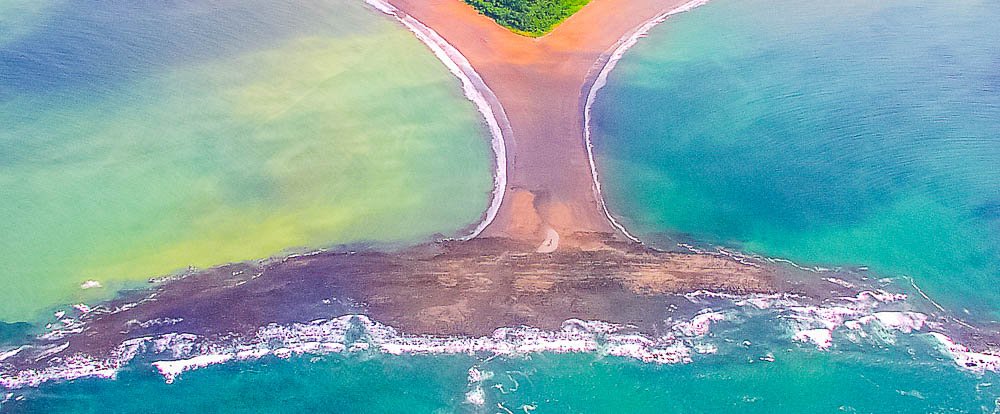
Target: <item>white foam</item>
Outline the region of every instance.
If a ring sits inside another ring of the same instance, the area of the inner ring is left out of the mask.
[[[191,358],[182,360],[162,361],[157,361],[152,364],[164,378],[166,383],[172,383],[178,375],[183,372],[212,365],[224,363],[234,358],[233,354],[220,354],[218,355],[201,355]]]
[[[0,387],[12,390],[29,386],[33,387],[52,380],[70,380],[87,377],[113,378],[119,368],[107,362],[79,356],[66,358],[58,365],[41,370],[26,370],[11,374],[0,375]]]
[[[758,295],[760,296],[751,297],[741,301],[736,302],[737,305],[750,305],[760,310],[769,309],[773,307],[787,307],[796,306],[800,303],[785,296],[771,295]]]
[[[29,346],[25,345],[2,353],[0,353],[0,361],[3,361],[12,357],[16,355]]]
[[[252,360],[261,358],[271,353],[272,352],[269,348],[265,347],[259,348],[248,348],[237,351],[234,357],[238,360]]]
[[[818,349],[825,350],[832,346],[832,330],[825,328],[818,328],[816,329],[809,329],[796,332],[793,338],[796,341],[814,343]]]
[[[823,280],[840,286],[845,288],[852,289],[856,286],[853,284],[842,279],[831,277],[826,277],[828,278],[823,278]]]
[[[59,353],[63,351],[68,348],[70,344],[68,341],[60,345],[56,345],[44,350],[33,358],[37,361],[42,360]]]
[[[496,161],[496,172],[494,176],[493,198],[483,220],[475,227],[471,233],[459,240],[468,240],[477,236],[496,218],[507,187],[507,157],[504,131],[510,131],[510,123],[500,102],[472,66],[468,59],[437,33],[416,19],[402,12],[392,5],[382,0],[365,0],[366,3],[383,13],[393,17],[415,34],[434,54],[461,82],[465,96],[473,102],[485,120],[492,136],[491,145]]]
[[[471,367],[468,372],[468,383],[478,383],[483,382],[486,377],[479,369],[475,367]]]
[[[470,391],[466,395],[466,402],[472,405],[477,406],[483,406],[485,403],[485,392],[481,386],[476,386]]]
[[[802,298],[788,294],[776,294],[766,295],[758,294],[742,296],[708,291],[698,291],[683,295],[693,303],[709,303],[708,299],[719,300],[729,300],[735,305],[760,310],[768,310],[776,313],[789,329],[792,340],[815,344],[821,351],[833,346],[833,333],[842,326],[856,332],[847,334],[849,338],[867,337],[864,327],[870,325],[878,326],[878,337],[890,342],[893,338],[891,331],[907,333],[924,329],[928,324],[926,314],[908,311],[883,311],[882,307],[891,306],[900,307],[897,303],[908,299],[905,294],[888,292],[883,290],[867,290],[859,292],[854,296],[834,298],[821,305],[808,305]],[[692,322],[698,322],[696,317]]]
[[[849,318],[856,317],[864,314],[864,310],[842,306],[832,306],[828,307],[812,306],[795,306],[788,308],[789,313],[785,315],[785,319],[794,321],[798,324],[806,323],[815,325],[816,323],[826,329],[832,330],[843,324]]]
[[[690,348],[679,342],[673,342],[665,346],[643,346],[635,342],[627,343],[617,343],[608,347],[605,351],[607,355],[636,359],[647,363],[668,364],[687,363],[692,362],[690,354]]]
[[[927,325],[928,316],[922,313],[905,311],[880,311],[853,320],[845,321],[842,325],[851,330],[846,334],[849,339],[856,342],[869,337],[869,333],[882,342],[890,344],[895,343],[896,336],[893,331],[908,333],[921,330]],[[868,331],[864,330],[868,326],[872,327]]]
[[[926,322],[928,317],[924,314],[915,312],[876,312],[871,315],[861,318],[858,322],[865,324],[873,322],[877,322],[882,328],[900,331],[906,333],[921,330]]]
[[[689,321],[680,322],[673,325],[673,329],[683,335],[691,337],[705,336],[710,331],[711,323],[725,320],[725,314],[721,312],[713,312],[709,311],[698,314]]]
[[[956,343],[948,336],[938,332],[931,332],[930,335],[941,345],[942,351],[949,355],[957,365],[965,369],[981,374],[987,371],[1000,373],[1000,350],[990,350],[982,352],[973,352],[968,347]]]
[[[905,295],[879,291],[863,291],[852,297],[837,298],[840,302],[829,303],[823,306],[810,306],[806,305],[792,306],[783,309],[782,317],[791,327],[793,340],[814,343],[819,349],[824,350],[832,346],[832,333],[842,326],[858,332],[850,338],[867,337],[862,328],[873,323],[882,329],[877,336],[890,343],[894,338],[889,331],[898,331],[906,333],[922,329],[928,318],[923,313],[895,311],[880,311],[878,307],[906,299]]]
[[[102,288],[102,284],[98,281],[94,280],[87,280],[80,285],[80,288],[83,289]]]
[[[65,327],[60,329],[56,329],[40,336],[40,339],[53,341],[61,339],[71,335],[80,333],[84,330],[80,323],[74,321],[69,319],[60,320],[65,324]],[[51,325],[46,325],[47,329]]]
[[[272,324],[261,328],[248,337],[224,337],[211,340],[188,333],[174,333],[128,340],[114,349],[105,360],[79,355],[62,355],[47,368],[15,372],[3,371],[12,367],[0,365],[0,386],[11,389],[37,385],[48,380],[88,377],[114,377],[116,371],[143,351],[161,359],[156,365],[168,382],[187,370],[231,360],[251,360],[269,356],[284,358],[305,354],[318,355],[337,353],[378,353],[394,355],[453,354],[523,356],[539,353],[590,353],[634,359],[648,363],[671,364],[692,362],[692,353],[709,354],[718,352],[716,345],[702,341],[714,322],[727,319],[731,310],[720,312],[707,309],[688,320],[675,323],[671,333],[656,337],[635,333],[634,327],[606,322],[573,319],[565,321],[558,330],[550,331],[521,326],[496,329],[491,335],[481,337],[408,335],[361,315],[347,315],[333,319],[283,325]],[[759,295],[741,296],[703,291],[690,294],[689,299],[711,298],[725,300],[754,311],[766,308],[769,315],[776,315],[790,330],[792,340],[814,344],[823,351],[832,347],[834,332],[842,326],[852,329],[847,337],[868,326],[876,327],[879,335],[890,331],[911,332],[935,327],[923,313],[907,311],[884,311],[881,306],[900,306],[883,300],[897,300],[898,296],[885,292],[863,293],[820,306],[801,304],[789,295]],[[972,352],[966,347],[955,344],[943,334],[934,333],[943,350],[962,367],[975,371],[999,370],[1000,354],[996,351]],[[470,386],[484,380],[485,373],[473,367],[469,372]],[[68,342],[40,352],[47,357],[66,351]]]
[[[713,344],[698,344],[693,347],[694,351],[700,354],[716,354],[718,351],[718,347]]]
[[[781,308],[801,305],[797,295],[788,293],[762,294],[737,295],[726,293],[703,290],[699,290],[682,295],[688,300],[693,303],[698,304],[708,303],[708,299],[719,300],[726,300],[730,301],[737,306],[745,306],[749,305],[761,310],[772,308]]]
[[[45,381],[86,377],[113,377],[118,370],[142,351],[171,358],[152,363],[169,383],[185,371],[232,360],[252,360],[270,355],[281,358],[304,354],[325,354],[351,352],[376,352],[394,355],[441,354],[484,354],[515,356],[543,353],[576,353],[587,352],[631,358],[652,363],[669,364],[691,362],[690,349],[681,341],[670,335],[654,338],[631,333],[618,333],[627,326],[596,321],[567,320],[558,331],[548,331],[527,327],[500,328],[487,337],[446,337],[422,335],[416,336],[400,334],[392,327],[381,324],[361,315],[347,315],[338,318],[286,325],[267,325],[248,338],[231,338],[213,341],[188,333],[170,333],[153,337],[144,337],[128,340],[113,350],[108,359],[98,359],[80,355],[67,356],[62,363],[37,370],[32,369],[0,375],[0,386],[11,389],[38,385]],[[351,329],[363,331],[362,340],[349,342],[346,333]],[[474,379],[476,373],[470,370],[470,378]],[[68,344],[58,346],[63,351]]]
[[[126,326],[131,327],[136,327],[144,329],[157,326],[169,326],[174,325],[183,321],[183,318],[157,318],[155,319],[149,320],[141,322],[135,319],[132,319],[126,322]]]

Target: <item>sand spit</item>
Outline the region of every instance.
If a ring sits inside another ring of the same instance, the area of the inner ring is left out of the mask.
[[[623,54],[622,45],[638,31],[647,29],[670,13],[691,8],[693,3],[674,0],[595,0],[543,38],[528,38],[511,33],[458,0],[390,0],[393,15],[402,20],[413,19],[430,29],[469,62],[488,88],[494,91],[509,120],[511,134],[504,137],[507,159],[507,186],[495,218],[482,234],[493,237],[505,237],[528,241],[536,248],[550,237],[549,229],[560,235],[559,247],[580,246],[575,234],[596,232],[613,233],[624,228],[612,225],[595,185],[591,156],[585,135],[584,113],[595,75],[608,66],[609,56]]]
[[[395,251],[321,251],[257,263],[232,264],[186,275],[107,303],[58,311],[54,328],[27,345],[0,353],[0,388],[17,388],[55,379],[114,376],[122,366],[142,354],[157,359],[152,364],[169,383],[188,370],[238,360],[297,355],[372,351],[390,354],[457,353],[512,355],[539,352],[592,352],[658,363],[688,363],[697,354],[714,354],[725,344],[706,341],[717,325],[737,322],[755,313],[765,313],[803,347],[828,350],[845,340],[891,343],[898,332],[925,336],[958,365],[975,372],[1000,371],[996,330],[979,329],[914,305],[913,296],[872,287],[869,277],[841,279],[840,269],[823,269],[823,278],[807,269],[769,259],[724,251],[658,252],[639,245],[614,219],[603,203],[588,130],[589,107],[618,58],[653,25],[702,3],[667,0],[596,0],[549,35],[535,40],[514,35],[456,0],[367,0],[372,6],[404,23],[452,70],[489,125],[498,162],[494,200],[469,239],[425,244]]]

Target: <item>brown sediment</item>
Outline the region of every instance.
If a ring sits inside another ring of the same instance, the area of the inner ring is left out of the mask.
[[[108,309],[125,309],[113,313],[91,312],[82,333],[52,343],[70,342],[65,354],[103,355],[128,339],[171,332],[186,332],[210,338],[232,335],[251,337],[260,326],[333,318],[348,314],[361,314],[410,334],[485,336],[502,327],[525,325],[556,330],[566,320],[576,318],[630,324],[649,332],[663,330],[667,305],[681,300],[676,294],[701,289],[737,294],[772,293],[779,289],[781,275],[773,268],[739,263],[725,257],[700,254],[654,252],[631,243],[615,241],[599,233],[579,234],[604,247],[600,250],[562,249],[550,254],[531,253],[532,244],[513,239],[487,238],[422,245],[395,252],[325,252],[261,264],[232,264],[171,281],[156,288],[151,298],[133,306],[123,306],[140,298],[132,296],[102,306]],[[141,323],[159,320],[179,321],[168,325]]]
[[[391,4],[435,31],[466,57],[505,108],[513,136],[506,137],[508,188],[495,220],[484,232],[485,236],[514,238],[539,243],[545,238],[545,228],[552,228],[562,236],[561,246],[577,245],[575,233],[600,232],[613,233],[617,231],[605,216],[601,202],[595,192],[585,142],[583,112],[585,86],[597,63],[627,34],[648,20],[683,4],[686,0],[594,0],[542,38],[527,38],[513,33],[480,14],[460,0],[389,0]]]
[[[655,252],[633,243],[617,241],[602,233],[578,233],[577,237],[602,247],[592,250],[565,248],[549,254],[530,253],[531,243],[515,239],[485,238],[420,245],[396,252],[320,252],[261,263],[239,263],[198,272],[100,306],[79,318],[83,324],[72,326],[65,336],[35,340],[28,349],[0,362],[0,381],[8,374],[11,380],[41,372],[59,379],[66,362],[79,361],[128,361],[120,351],[126,343],[139,343],[158,359],[185,358],[198,353],[213,353],[255,338],[262,327],[326,321],[348,315],[362,315],[412,337],[423,335],[481,338],[496,334],[498,328],[525,326],[556,332],[570,319],[596,320],[629,326],[628,330],[662,338],[675,334],[678,322],[687,321],[707,305],[703,298],[730,294],[749,299],[753,294],[792,293],[798,306],[820,305],[829,299],[860,297],[858,288],[820,281],[813,274],[800,280],[801,270],[706,254]],[[964,331],[946,330],[948,336],[978,346],[995,347],[996,331],[970,328]],[[176,333],[191,334],[201,345],[178,354],[156,348],[153,338],[171,338]],[[297,337],[289,330],[290,340],[317,341],[315,336]]]

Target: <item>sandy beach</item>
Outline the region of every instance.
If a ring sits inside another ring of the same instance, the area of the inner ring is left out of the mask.
[[[600,68],[599,63],[614,50],[620,40],[648,20],[684,4],[684,0],[594,0],[543,38],[529,38],[512,33],[459,0],[391,0],[391,4],[431,28],[464,55],[503,105],[511,127],[511,136],[506,137],[508,187],[495,220],[485,231],[484,236],[509,237],[534,243],[547,250],[552,244],[551,230],[559,234],[558,242],[565,246],[579,246],[580,240],[572,235],[578,232],[615,232],[595,192],[584,136],[584,106],[589,82]]]

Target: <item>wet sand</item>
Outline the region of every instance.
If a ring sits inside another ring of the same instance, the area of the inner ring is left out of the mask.
[[[327,251],[255,263],[238,263],[179,276],[81,312],[70,310],[68,325],[32,342],[28,348],[0,362],[0,377],[14,381],[23,373],[56,370],[51,379],[64,378],[59,370],[65,363],[80,360],[108,360],[116,370],[123,344],[180,334],[194,336],[208,347],[196,349],[194,354],[211,354],[216,347],[257,337],[261,328],[332,320],[349,315],[362,315],[408,335],[459,338],[486,338],[496,333],[498,329],[525,326],[552,332],[559,331],[567,320],[599,321],[625,326],[652,339],[677,334],[677,324],[707,309],[725,309],[726,304],[709,305],[704,297],[773,298],[776,307],[788,296],[795,302],[782,312],[799,309],[805,319],[845,312],[867,293],[893,296],[858,283],[871,279],[854,271],[826,272],[823,276],[852,282],[832,283],[804,270],[755,259],[735,259],[726,255],[658,252],[599,233],[577,233],[579,239],[602,248],[587,250],[567,248],[544,254],[531,252],[532,244],[521,240],[484,237],[466,241],[448,241],[410,247],[399,251],[361,250]],[[977,349],[995,349],[995,334],[969,326],[960,326],[939,315],[933,316],[938,331]],[[153,347],[145,351],[162,352],[156,358],[180,358]],[[86,375],[108,375],[99,369]],[[902,303],[893,310],[910,310]]]
[[[779,269],[740,263],[725,257],[700,254],[654,252],[634,244],[607,239],[607,235],[595,233],[578,235],[604,247],[599,250],[562,249],[549,255],[530,252],[532,244],[511,239],[487,238],[422,245],[395,252],[324,252],[261,263],[234,264],[199,272],[164,283],[152,291],[140,292],[99,306],[83,317],[84,331],[39,344],[70,343],[64,354],[102,355],[129,339],[180,331],[207,337],[232,335],[251,336],[261,326],[326,319],[359,313],[410,334],[486,336],[498,328],[525,325],[545,329],[557,329],[567,319],[599,320],[633,325],[648,333],[662,330],[668,303],[687,303],[675,295],[701,289],[735,294],[772,293],[784,286]],[[168,324],[148,323],[167,320],[178,322]]]
[[[480,14],[460,0],[389,0],[391,4],[434,30],[466,57],[502,104],[511,125],[512,136],[506,137],[507,151],[508,188],[496,218],[483,234],[494,237],[507,237],[528,241],[537,246],[545,240],[548,228],[558,232],[562,246],[578,246],[574,232],[615,232],[595,192],[585,143],[583,113],[588,81],[600,69],[598,65],[623,37],[653,17],[684,4],[685,0],[594,0],[543,38],[532,38],[516,35]]]

